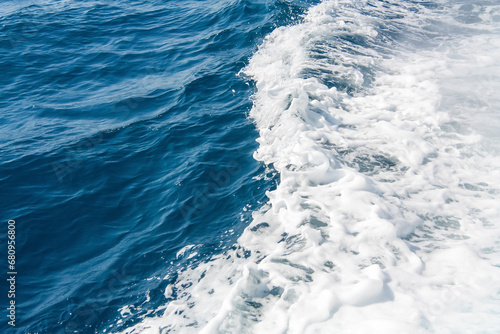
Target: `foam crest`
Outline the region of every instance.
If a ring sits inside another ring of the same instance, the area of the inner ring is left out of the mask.
[[[461,8],[443,3],[435,8],[414,2],[325,1],[311,8],[301,24],[277,29],[267,37],[243,72],[256,82],[257,90],[251,116],[260,134],[255,158],[276,170],[280,176],[279,186],[268,194],[269,202],[253,214],[253,220],[232,250],[212,260],[179,273],[179,278],[171,289],[178,291],[177,298],[166,304],[163,318],[148,318],[129,331],[155,332],[160,327],[164,332],[241,333],[326,333],[333,331],[350,333],[383,332],[486,332],[500,329],[498,298],[500,267],[499,230],[500,156],[487,137],[496,133],[490,129],[481,132],[475,124],[498,123],[498,100],[472,90],[477,83],[498,87],[498,77],[484,81],[484,74],[497,69],[499,57],[498,24],[488,18],[499,8],[482,4],[481,22],[457,21]],[[444,23],[441,32],[435,32],[437,21]],[[463,33],[454,35],[446,31],[457,28]]]

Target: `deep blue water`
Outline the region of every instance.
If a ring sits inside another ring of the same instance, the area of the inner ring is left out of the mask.
[[[120,317],[118,309],[124,305],[135,305],[134,313],[121,324],[124,328],[138,321],[139,317],[164,302],[163,292],[169,280],[156,279],[175,272],[175,268],[206,260],[233,242],[248,223],[250,210],[265,199],[265,191],[273,187],[276,177],[252,178],[265,173],[261,164],[252,158],[258,133],[246,116],[251,107],[252,85],[238,74],[265,35],[277,26],[291,23],[312,2],[260,1],[72,1],[6,2],[0,10],[0,176],[1,184],[0,215],[3,222],[16,220],[17,261],[16,328],[9,327],[3,310],[0,333],[88,333],[101,332]],[[176,251],[189,244],[202,245],[197,256],[187,260],[176,259]],[[7,262],[2,260],[2,307],[8,303],[5,295]],[[0,249],[6,249],[6,229],[0,231]]]
[[[463,327],[458,318],[475,330],[500,327],[494,280],[498,271],[498,210],[491,204],[498,200],[498,98],[498,35],[500,6],[494,1],[430,1],[382,0],[352,1],[278,0],[153,1],[13,0],[0,3],[0,221],[0,333],[196,333],[206,328],[206,333],[279,332],[306,333],[355,328],[395,328],[436,332]],[[8,297],[8,222],[15,220],[15,298]],[[8,324],[7,304],[16,301],[15,328]]]

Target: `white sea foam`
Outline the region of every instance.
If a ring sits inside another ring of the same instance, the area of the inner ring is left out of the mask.
[[[167,287],[164,317],[146,319],[124,333],[423,333],[496,333],[500,331],[500,153],[499,147],[500,103],[495,93],[500,90],[499,69],[500,52],[498,6],[483,4],[456,5],[383,1],[325,1],[309,10],[302,23],[277,29],[268,36],[244,72],[255,81],[258,89],[251,114],[260,134],[255,158],[274,168],[280,175],[279,187],[268,193],[269,203],[253,214],[253,221],[238,240],[237,247],[211,261],[180,272],[177,282]]]

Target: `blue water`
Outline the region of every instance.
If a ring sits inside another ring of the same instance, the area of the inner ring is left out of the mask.
[[[321,0],[110,1],[45,0],[37,1],[3,1],[0,7],[0,220],[5,223],[0,230],[0,305],[3,310],[0,322],[0,333],[104,333],[124,331],[147,318],[159,317],[167,300],[188,300],[189,282],[176,281],[180,272],[207,262],[232,248],[252,219],[252,215],[268,201],[267,194],[278,186],[280,176],[273,167],[254,159],[259,133],[249,114],[256,99],[254,82],[241,73],[266,37],[278,28],[302,23],[302,15]],[[440,48],[446,34],[462,34],[435,20],[420,25],[402,21],[397,2],[367,1],[365,14],[378,30],[378,38],[363,36],[364,30],[350,34],[349,25],[330,41],[318,41],[311,58],[322,66],[301,69],[304,77],[315,77],[321,84],[358,98],[374,84],[378,67],[369,62],[359,68],[364,81],[360,83],[349,76],[354,66],[348,62],[366,52],[367,57],[378,53],[379,59],[397,58],[392,46],[411,45],[415,48]],[[10,219],[16,221],[16,327],[9,326],[6,319],[7,291],[7,224]],[[397,159],[363,160],[363,145],[356,143],[355,149],[337,147],[339,164],[368,175],[377,168],[396,170]],[[441,11],[440,3],[413,1],[408,12]],[[458,21],[473,24],[482,20],[465,3]],[[371,12],[372,8],[389,8],[381,19]],[[182,287],[165,296],[167,286],[175,282]]]
[[[265,191],[273,187],[275,178],[252,179],[264,173],[262,165],[252,158],[257,132],[247,117],[254,88],[238,74],[265,35],[277,26],[291,23],[307,6],[308,2],[260,1],[73,1],[7,2],[0,11],[0,106],[1,188],[0,213],[2,221],[14,219],[17,225],[17,322],[15,330],[0,320],[0,333],[99,333],[119,317],[118,309],[124,305],[137,305],[136,314],[122,324],[125,328],[164,301],[163,292],[169,280],[146,280],[152,277],[162,278],[179,266],[190,265],[187,261],[176,260],[175,253],[188,244],[204,245],[190,262],[203,261],[232,243],[247,224],[250,209],[264,200]],[[6,229],[2,229],[0,249],[6,249]],[[5,282],[6,261],[2,261],[2,290]],[[6,296],[2,291],[2,305],[7,305]],[[147,291],[151,300],[145,303]]]

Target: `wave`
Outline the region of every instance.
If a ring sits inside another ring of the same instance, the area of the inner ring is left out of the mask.
[[[310,8],[299,24],[275,29],[265,40],[242,73],[256,83],[257,90],[250,116],[259,132],[259,147],[253,157],[280,174],[280,182],[276,189],[267,193],[268,203],[252,214],[252,221],[232,248],[223,254],[179,272],[176,280],[166,288],[162,317],[146,318],[123,333],[323,333],[335,331],[352,333],[377,332],[494,332],[500,329],[498,297],[500,268],[499,230],[500,160],[498,148],[499,100],[492,95],[499,89],[498,70],[500,47],[497,17],[500,7],[488,2],[460,4],[395,0],[391,1],[325,1]]]

